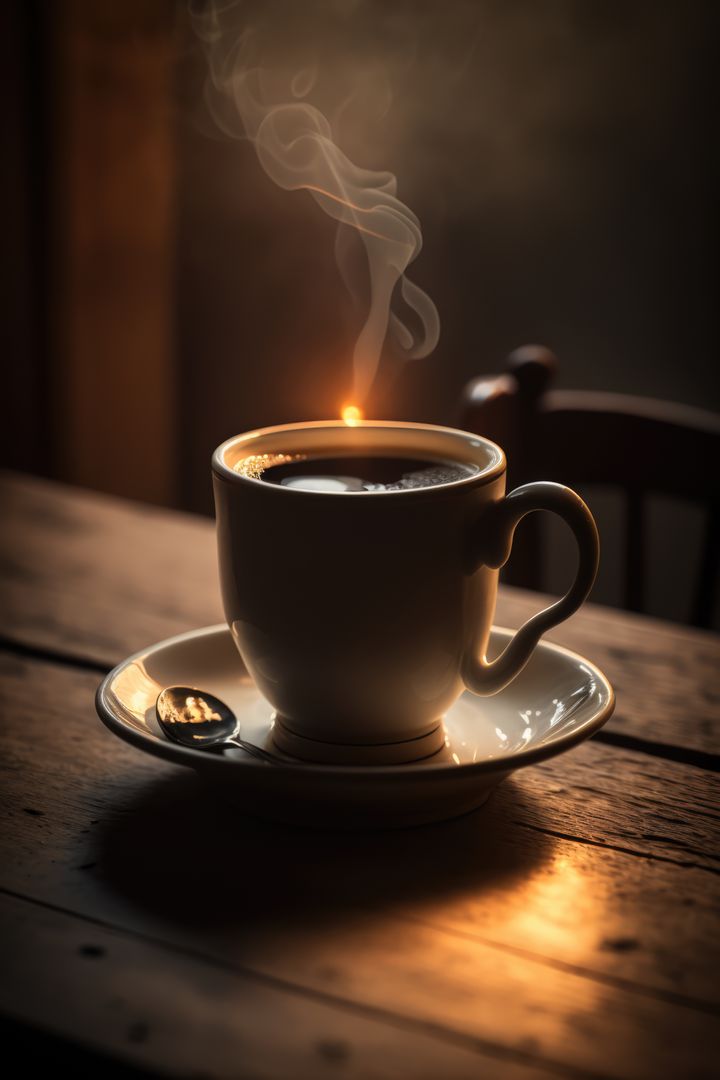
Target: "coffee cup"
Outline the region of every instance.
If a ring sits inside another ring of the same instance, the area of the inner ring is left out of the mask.
[[[506,495],[506,459],[501,447],[473,433],[426,424],[368,421],[353,426],[330,421],[268,427],[235,436],[218,447],[212,458],[220,580],[226,619],[244,665],[276,713],[272,736],[279,749],[304,760],[340,764],[391,764],[429,757],[444,744],[443,716],[465,688],[481,696],[499,692],[524,668],[542,634],[573,614],[588,596],[598,567],[599,545],[594,519],[582,499],[568,487],[544,481],[525,484]],[[500,656],[490,660],[486,654],[496,603],[499,569],[509,557],[515,528],[527,513],[545,509],[559,514],[573,530],[579,550],[578,568],[568,593],[520,627]],[[353,491],[327,484],[316,490],[264,480],[262,464],[356,457],[418,459],[458,466],[428,484],[391,485]]]

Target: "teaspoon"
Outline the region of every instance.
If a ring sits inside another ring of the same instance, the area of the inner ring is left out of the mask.
[[[254,744],[244,741],[239,735],[239,722],[233,711],[217,697],[196,688],[181,686],[172,686],[161,691],[156,702],[156,715],[161,728],[169,738],[184,746],[199,749],[221,746],[234,746],[242,749],[252,756],[267,763],[286,764],[285,760]]]

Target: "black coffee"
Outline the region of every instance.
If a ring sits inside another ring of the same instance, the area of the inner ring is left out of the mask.
[[[366,492],[397,491],[445,485],[476,474],[479,470],[476,466],[442,459],[344,455],[336,456],[268,455],[240,462],[236,468],[241,472],[275,485],[312,491],[343,492]]]

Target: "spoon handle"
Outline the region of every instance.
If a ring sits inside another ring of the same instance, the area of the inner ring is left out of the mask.
[[[238,736],[227,739],[223,745],[228,746],[233,746],[242,749],[251,756],[259,760],[269,764],[284,764],[285,762],[278,756],[252,743],[247,742]]]

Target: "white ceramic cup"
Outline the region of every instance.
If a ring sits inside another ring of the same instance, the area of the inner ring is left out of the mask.
[[[350,427],[340,422],[316,422],[260,429],[233,437],[216,449],[212,460],[221,587],[227,621],[246,667],[277,714],[273,738],[282,749],[303,759],[339,763],[389,763],[413,760],[435,753],[444,741],[442,716],[465,688],[484,696],[500,691],[522,670],[542,634],[575,612],[590,592],[598,566],[599,546],[595,523],[583,500],[569,488],[550,482],[529,483],[505,495],[506,456],[496,444],[465,431],[413,423],[367,422]],[[576,534],[580,564],[567,595],[522,625],[499,658],[489,662],[485,653],[495,610],[499,569],[508,558],[516,525],[528,512],[543,509],[560,514]],[[234,466],[251,455],[280,453],[337,456],[353,454],[443,459],[476,466],[477,472],[444,485],[396,491],[364,492],[310,491],[277,485],[237,472]]]

